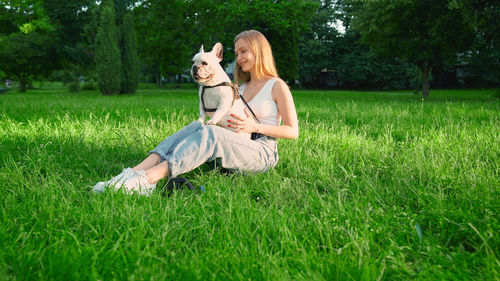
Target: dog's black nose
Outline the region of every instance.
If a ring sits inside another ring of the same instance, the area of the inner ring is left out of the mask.
[[[193,73],[196,74],[199,68],[197,65],[194,65],[192,68]]]

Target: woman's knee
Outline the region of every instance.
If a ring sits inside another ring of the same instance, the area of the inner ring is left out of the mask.
[[[197,150],[213,150],[214,145],[216,145],[217,141],[217,135],[215,126],[211,125],[202,125],[199,130],[194,133],[189,139],[186,139],[183,145],[187,144],[190,146],[196,147]]]
[[[215,136],[216,126],[212,125],[202,125],[202,126],[199,131],[201,133],[199,134],[210,136]]]
[[[152,152],[149,157],[151,157],[151,159],[156,163],[154,164],[159,164],[162,160],[162,158],[160,154],[156,152]]]

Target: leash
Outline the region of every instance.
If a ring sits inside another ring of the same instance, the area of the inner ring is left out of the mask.
[[[197,188],[190,182],[187,179],[178,177],[173,177],[175,178],[170,178],[167,182],[166,181],[161,189],[161,193],[164,198],[165,196],[170,197],[172,194],[174,189],[183,189],[183,186],[184,187],[192,191],[196,191],[198,188],[203,192],[205,192],[205,189],[203,185]]]
[[[261,124],[260,120],[259,120],[254,112],[250,106],[247,102],[243,97],[241,93],[240,95],[238,92],[239,96],[244,103],[245,105],[250,111],[253,116],[254,120],[258,123]],[[262,137],[266,137],[271,140],[275,140],[275,138],[264,135],[259,133],[254,132],[252,133],[251,134],[251,139],[254,140],[258,139]]]
[[[202,86],[201,102],[206,113],[207,112],[214,112],[217,110],[215,109],[210,109],[206,108],[205,104],[204,99],[205,88],[213,88],[223,86],[227,86],[232,88],[233,94],[233,99],[232,104],[233,106],[235,100],[239,98],[240,98],[251,113],[255,121],[260,124],[261,123],[259,119],[257,117],[255,113],[247,102],[239,92],[238,90],[238,86],[233,83],[229,82],[222,82],[222,83],[212,86]],[[254,140],[262,137],[266,135],[255,133],[251,133],[251,139]],[[275,140],[275,138],[270,137],[266,136],[268,139]]]
[[[233,98],[232,105],[233,105],[235,100],[239,98],[244,102],[245,106],[249,109],[252,114],[255,121],[259,123],[261,123],[252,109],[243,97],[238,91],[238,86],[233,83],[229,82],[223,82],[213,86],[202,86],[202,90],[201,99],[203,107],[206,113],[207,112],[214,112],[218,109],[207,108],[205,105],[204,99],[205,89],[208,88],[213,88],[223,86],[231,87],[231,88],[233,92]]]
[[[252,114],[255,121],[260,124],[260,120],[256,117],[256,115],[252,109],[246,101],[241,94],[238,93],[240,98],[241,98],[245,105],[250,111]]]

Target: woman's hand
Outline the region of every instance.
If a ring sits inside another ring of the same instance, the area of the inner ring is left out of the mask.
[[[248,110],[245,107],[244,112],[246,116],[240,116],[233,114],[230,115],[235,119],[227,120],[229,124],[228,127],[234,128],[237,133],[243,132],[250,133],[257,132],[258,130],[258,124],[251,116]]]

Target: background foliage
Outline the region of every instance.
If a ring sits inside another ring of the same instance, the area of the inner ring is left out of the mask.
[[[166,81],[184,82],[189,80],[190,59],[203,43],[207,48],[220,41],[225,47],[224,67],[234,61],[233,37],[245,29],[256,29],[264,33],[272,44],[279,73],[291,86],[297,81],[303,87],[371,88],[386,89],[414,88],[418,91],[424,88],[427,97],[428,87],[499,87],[500,59],[498,38],[500,11],[498,1],[478,0],[403,1],[325,0],[254,1],[219,0],[215,1],[157,0],[132,1],[128,0],[113,0],[115,11],[115,22],[120,30],[117,37],[122,63],[134,61],[135,67],[125,67],[121,78],[124,89],[140,81],[155,82],[160,86]],[[0,7],[0,41],[5,42],[0,49],[0,69],[3,77],[20,81],[22,90],[35,79],[61,80],[61,76],[70,77],[68,84],[79,83],[79,78],[83,76],[89,88],[97,79],[97,37],[102,10],[99,3],[91,0],[46,1],[38,0],[3,1]],[[126,14],[133,20],[132,32],[121,30]],[[137,36],[136,51],[123,45],[129,41],[127,35]],[[10,36],[14,41],[25,40],[25,44],[8,44]],[[37,50],[41,50],[37,58],[31,58]],[[139,77],[130,76],[129,70],[133,73],[139,73]],[[120,93],[133,91],[120,89]],[[126,49],[132,56],[125,55]]]

